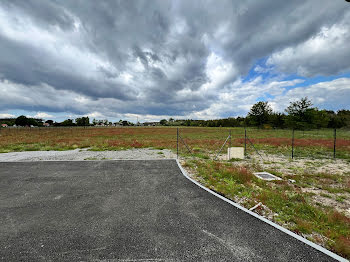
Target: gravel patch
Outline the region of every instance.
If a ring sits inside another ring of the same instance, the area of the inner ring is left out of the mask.
[[[29,161],[34,161],[61,160],[105,160],[128,159],[146,160],[155,159],[176,159],[176,155],[169,150],[165,149],[161,150],[145,148],[140,149],[134,149],[119,151],[88,151],[88,149],[78,149],[66,151],[28,151],[22,152],[0,153],[0,162],[6,162]]]

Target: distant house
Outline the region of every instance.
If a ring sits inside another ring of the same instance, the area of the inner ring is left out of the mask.
[[[1,124],[1,127],[5,128],[9,126],[6,124]]]
[[[43,126],[45,127],[49,127],[51,125],[48,123],[44,123]]]

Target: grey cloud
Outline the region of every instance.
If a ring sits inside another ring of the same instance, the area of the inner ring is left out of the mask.
[[[152,52],[146,51],[142,51],[138,46],[134,46],[133,51],[134,56],[136,59],[139,58],[144,66],[144,67],[148,69],[149,65],[149,62],[161,62],[161,60],[158,56],[158,55]]]
[[[134,100],[135,92],[132,90],[128,90],[127,86],[120,84],[113,83],[107,79],[103,80],[92,79],[87,77],[83,74],[74,74],[64,67],[67,65],[58,65],[55,57],[51,57],[46,51],[30,47],[30,46],[6,39],[0,35],[0,48],[2,51],[2,58],[0,61],[0,76],[13,82],[28,85],[37,85],[44,83],[54,87],[59,90],[70,90],[93,97],[111,97],[126,100]]]
[[[258,58],[269,56],[273,52],[280,50],[286,47],[294,46],[317,34],[323,26],[328,26],[341,21],[341,18],[350,11],[345,8],[347,4],[340,1],[329,1],[325,0],[319,1],[303,1],[250,1],[246,8],[246,12],[239,16],[236,23],[230,24],[232,32],[232,38],[223,44],[223,48],[227,55],[231,57],[239,66],[240,71],[243,75],[250,67],[252,62]]]
[[[35,86],[44,89],[50,86],[50,96],[68,91],[71,96],[80,95],[90,100],[90,106],[79,105],[67,106],[41,105],[46,110],[56,111],[67,110],[77,113],[89,112],[98,108],[111,112],[163,115],[187,115],[210,108],[214,103],[220,103],[219,96],[228,85],[246,74],[256,60],[266,57],[271,57],[270,61],[279,71],[290,73],[300,65],[305,75],[326,74],[334,74],[346,70],[350,70],[345,53],[350,50],[344,44],[349,42],[350,26],[341,38],[337,51],[329,45],[329,51],[321,52],[317,62],[302,58],[303,54],[297,48],[320,32],[322,28],[344,23],[350,14],[349,5],[342,0],[282,1],[269,0],[263,1],[174,1],[162,0],[149,2],[145,0],[125,1],[42,1],[38,0],[16,1],[0,1],[0,8],[6,11],[8,16],[18,21],[26,17],[30,18],[34,27],[48,35],[51,40],[41,39],[16,39],[0,28],[0,78],[19,84],[18,90]],[[202,86],[213,81],[207,74],[207,61],[211,53],[216,53],[227,63],[231,63],[234,68],[223,80],[206,92],[201,91]],[[290,58],[277,59],[275,55],[289,48],[296,48],[294,60]],[[14,102],[7,108],[30,109]],[[40,102],[36,100],[36,110],[40,110]],[[180,95],[183,90],[191,90],[185,95]],[[326,66],[330,61],[333,66]],[[23,91],[30,98],[30,93]],[[57,100],[62,99],[57,95]]]
[[[18,0],[5,0],[0,3],[6,8],[8,12],[30,13],[32,19],[35,20],[43,26],[57,26],[65,30],[72,28],[74,21],[72,17],[67,10],[60,6],[60,1],[50,1],[28,0],[24,1]]]

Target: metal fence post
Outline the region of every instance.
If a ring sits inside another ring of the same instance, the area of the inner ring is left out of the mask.
[[[228,156],[228,160],[230,160],[230,149],[232,144],[231,133],[231,128],[229,131],[229,138],[230,136],[229,145]]]
[[[246,155],[246,143],[247,137],[246,126],[245,128],[245,132],[244,145],[244,155]]]
[[[292,160],[294,157],[294,129],[293,127],[292,134]]]
[[[335,160],[336,156],[336,129],[334,129],[334,148],[333,157]]]
[[[178,149],[179,145],[179,128],[177,128],[177,160],[178,158],[178,151],[179,147]]]

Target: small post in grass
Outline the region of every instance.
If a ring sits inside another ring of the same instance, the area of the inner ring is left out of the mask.
[[[335,160],[336,156],[336,129],[334,129],[334,148],[333,157]]]
[[[294,157],[294,129],[293,127],[292,134],[292,160]]]
[[[178,154],[179,140],[179,128],[177,128],[177,160],[178,158]]]

